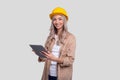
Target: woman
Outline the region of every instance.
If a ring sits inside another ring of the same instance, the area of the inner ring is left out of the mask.
[[[43,70],[42,80],[72,80],[73,64],[74,59],[75,55],[76,40],[75,39],[74,35],[69,32],[68,33],[67,26],[68,16],[66,11],[62,8],[60,7],[56,7],[49,16],[50,16],[51,21],[52,20],[50,29],[50,33],[47,39],[45,44],[45,48],[46,48],[48,52],[47,53],[43,51],[41,52],[48,58],[43,59],[39,57],[39,59],[38,57],[39,62],[45,62],[44,71]]]

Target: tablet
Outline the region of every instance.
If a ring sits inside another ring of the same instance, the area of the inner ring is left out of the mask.
[[[41,45],[34,45],[30,44],[30,47],[35,51],[36,55],[37,55],[42,58],[47,58],[43,55],[44,54],[40,52],[43,51],[47,52],[43,46]]]

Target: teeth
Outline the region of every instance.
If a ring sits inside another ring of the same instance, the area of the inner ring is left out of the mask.
[[[55,26],[59,26],[61,25],[57,25]]]

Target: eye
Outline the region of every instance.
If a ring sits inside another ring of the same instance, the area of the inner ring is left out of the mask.
[[[62,18],[59,18],[59,20],[62,20]]]
[[[54,22],[56,19],[53,19]]]
[[[51,19],[54,21],[57,19],[55,18]]]

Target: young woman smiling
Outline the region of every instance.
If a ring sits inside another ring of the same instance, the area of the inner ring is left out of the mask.
[[[45,44],[45,47],[48,52],[41,51],[43,52],[42,53],[46,56],[45,60],[44,58],[40,58],[39,56],[38,60],[40,62],[45,62],[44,71],[43,70],[42,80],[72,80],[73,64],[75,57],[76,40],[74,35],[68,31],[67,26],[68,17],[67,13],[64,9],[60,7],[56,7],[49,16],[50,16],[51,22],[50,32]]]

